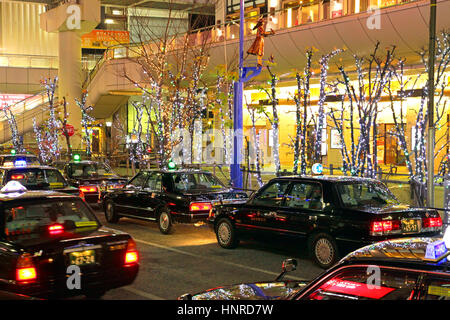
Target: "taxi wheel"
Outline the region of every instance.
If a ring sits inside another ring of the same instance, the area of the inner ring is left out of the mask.
[[[111,223],[116,223],[118,222],[120,218],[117,214],[115,207],[115,205],[113,201],[110,200],[106,202],[105,207],[105,216],[107,221]]]
[[[173,232],[173,224],[172,217],[170,213],[170,212],[165,209],[164,209],[159,213],[158,218],[158,225],[161,233],[165,234],[169,234]]]
[[[327,269],[334,265],[338,259],[338,252],[336,243],[334,239],[329,235],[325,233],[319,233],[311,236],[309,239],[308,247],[314,261],[317,264],[322,268]]]
[[[219,221],[218,222],[216,226],[216,235],[218,243],[221,247],[228,249],[231,249],[237,247],[239,243],[239,241],[236,234],[236,231],[233,225],[229,219],[225,218],[224,218]]]

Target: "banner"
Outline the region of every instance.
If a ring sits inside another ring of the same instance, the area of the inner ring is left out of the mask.
[[[94,30],[87,34],[82,35],[82,48],[99,49],[106,49],[109,47],[120,44],[125,44],[129,43],[129,31],[122,31],[100,30]]]

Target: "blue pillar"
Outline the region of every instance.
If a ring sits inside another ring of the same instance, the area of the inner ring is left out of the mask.
[[[233,162],[231,165],[231,174],[232,186],[236,188],[243,188],[243,174],[240,165],[242,163],[243,137],[243,116],[242,112],[243,110],[242,106],[243,96],[243,82],[238,81],[234,83],[234,108],[233,117],[234,133],[233,140]]]
[[[242,81],[243,73],[244,47],[244,0],[240,0],[240,23],[239,46],[239,81],[234,83],[234,99],[233,122],[234,139],[233,140],[233,163],[231,164],[230,171],[232,186],[236,188],[243,188],[243,174],[240,165],[242,162],[243,138],[243,79]]]

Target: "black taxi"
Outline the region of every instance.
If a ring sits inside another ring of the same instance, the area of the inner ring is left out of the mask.
[[[226,187],[217,177],[210,172],[190,169],[181,169],[171,170],[142,170],[131,179],[122,189],[108,190],[102,197],[103,206],[107,221],[115,223],[122,217],[134,218],[157,222],[160,230],[164,235],[172,232],[174,223],[201,223],[206,221],[213,206],[222,203],[238,203],[245,202],[248,197],[245,192]]]
[[[6,167],[0,167],[0,187],[5,185],[11,181],[15,181],[19,182],[29,190],[52,190],[71,194],[75,195],[79,195],[79,189],[71,186],[70,186],[68,182],[57,169],[52,167],[39,165],[22,165],[24,166]]]
[[[100,205],[100,196],[103,190],[121,188],[124,186],[128,179],[121,177],[117,174],[107,165],[101,162],[88,160],[73,160],[71,161],[54,163],[55,167],[59,169],[67,180],[70,185],[79,189],[80,194],[89,205]]]
[[[351,177],[309,176],[291,176],[273,179],[250,197],[247,203],[216,206],[212,211],[208,220],[214,229],[219,245],[225,248],[233,248],[237,246],[240,239],[249,236],[279,236],[285,239],[306,239],[309,251],[317,264],[323,268],[331,267],[342,254],[371,243],[393,238],[417,236],[436,236],[442,231],[442,219],[435,209],[416,208],[401,204],[384,184],[374,179]]]
[[[139,269],[139,258],[135,242],[129,234],[102,226],[89,206],[79,197],[52,191],[28,191],[18,181],[11,181],[0,190],[0,290],[42,298],[58,298],[84,295],[88,297],[100,297],[108,290],[131,284],[136,277]]]
[[[180,300],[343,300],[351,301],[366,300],[450,300],[450,267],[448,247],[450,243],[440,238],[422,238],[418,237],[387,240],[361,248],[349,254],[332,267],[310,281],[283,280],[284,274],[297,268],[297,261],[293,259],[288,259],[283,262],[283,271],[279,277],[273,281],[268,281],[256,283],[244,283],[219,287],[195,294],[185,294],[179,297]]]

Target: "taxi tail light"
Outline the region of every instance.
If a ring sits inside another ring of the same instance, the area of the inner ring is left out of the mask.
[[[190,212],[207,211],[209,212],[212,208],[212,204],[210,203],[202,202],[198,202],[200,203],[191,203],[190,206],[189,210]]]
[[[384,235],[392,233],[395,233],[395,231],[400,231],[401,229],[400,221],[398,220],[385,220],[381,221],[372,221],[371,225],[370,226],[370,235],[375,236]]]
[[[87,193],[92,192],[97,192],[98,190],[97,186],[80,186],[79,189],[79,191],[84,193],[89,192]]]
[[[30,254],[23,254],[18,258],[16,266],[16,280],[20,282],[28,282],[36,280],[37,276],[35,265],[34,266],[33,260]]]
[[[422,226],[424,229],[428,229],[435,230],[441,228],[443,224],[442,221],[443,220],[439,217],[429,217],[427,218],[423,218],[422,221]]]
[[[64,226],[60,224],[53,224],[48,227],[48,230],[51,235],[55,235],[60,234],[64,232]]]
[[[129,239],[128,241],[127,248],[125,255],[125,266],[133,265],[134,264],[138,263],[139,257],[136,244],[134,240],[133,239]]]

